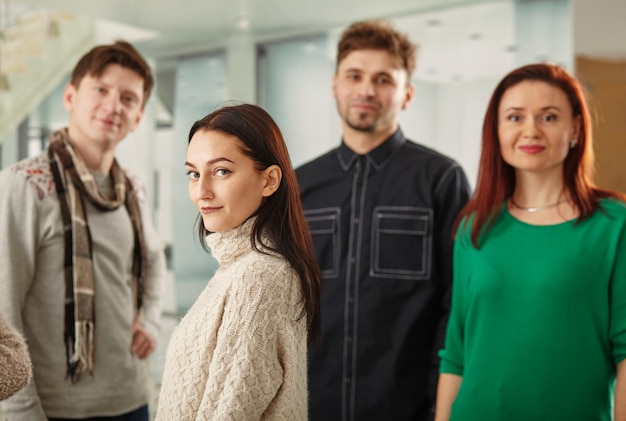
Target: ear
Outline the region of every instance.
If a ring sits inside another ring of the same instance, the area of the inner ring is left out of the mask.
[[[277,165],[271,165],[263,171],[264,181],[264,185],[262,195],[264,197],[268,197],[272,195],[278,188],[281,182],[282,178],[282,172],[281,168]]]
[[[73,111],[76,94],[76,90],[77,90],[72,83],[68,83],[65,87],[63,95],[63,103],[66,110],[71,113]]]
[[[576,116],[573,122],[572,133],[572,139],[579,139],[581,134],[582,119],[580,115],[579,115],[577,116]]]
[[[402,108],[400,109],[405,110],[408,106],[409,104],[412,100],[414,96],[415,90],[415,86],[411,83],[409,83],[406,87],[405,93],[405,97],[402,104]]]

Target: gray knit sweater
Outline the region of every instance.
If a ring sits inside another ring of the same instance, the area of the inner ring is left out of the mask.
[[[32,373],[30,360],[25,343],[17,331],[12,328],[0,313],[0,400],[6,399],[24,387],[30,379]]]
[[[306,318],[298,318],[301,308],[299,278],[285,259],[260,253],[252,249],[250,242],[251,219],[241,226],[225,233],[209,234],[207,242],[220,267],[174,332],[170,340],[157,413],[157,421],[224,420],[247,420],[298,421],[307,419],[307,339]]]
[[[47,155],[43,154],[18,163],[0,172],[0,295],[0,310],[15,327],[22,331],[27,342],[33,365],[34,379],[27,387],[4,402],[4,411],[11,421],[44,421],[45,417],[80,418],[123,414],[148,403],[150,378],[145,362],[138,359],[131,350],[132,328],[135,310],[131,273],[132,262],[133,232],[127,210],[124,206],[109,212],[100,212],[86,200],[86,212],[92,238],[95,285],[95,364],[93,377],[86,373],[76,385],[66,379],[66,353],[63,340],[64,300],[65,285],[63,272],[64,234],[59,202],[50,171]],[[148,267],[142,324],[157,338],[160,315],[160,291],[165,269],[162,247],[151,223],[144,196],[138,195],[144,223],[144,234],[148,251]],[[142,191],[139,185],[134,183],[136,190]]]

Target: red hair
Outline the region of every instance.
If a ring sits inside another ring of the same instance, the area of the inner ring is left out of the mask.
[[[461,211],[457,219],[456,227],[464,220],[464,228],[472,217],[471,238],[472,243],[477,249],[479,237],[487,232],[497,217],[504,202],[513,194],[515,186],[515,169],[504,161],[501,154],[498,135],[498,113],[501,100],[505,92],[510,88],[524,81],[537,81],[544,82],[559,89],[565,93],[572,108],[573,118],[579,120],[579,132],[576,146],[570,150],[564,162],[563,169],[564,188],[580,213],[577,223],[591,216],[599,207],[599,199],[606,197],[612,197],[624,200],[626,196],[621,193],[598,188],[593,181],[594,161],[590,116],[585,91],[580,82],[561,67],[549,64],[531,64],[513,70],[500,81],[492,95],[484,119],[482,134],[482,149],[476,190],[470,200]]]

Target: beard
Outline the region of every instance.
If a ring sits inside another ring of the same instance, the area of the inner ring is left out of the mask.
[[[374,132],[378,126],[378,122],[379,116],[376,114],[360,112],[351,112],[349,107],[343,114],[342,112],[342,117],[347,126],[354,130],[362,132]]]

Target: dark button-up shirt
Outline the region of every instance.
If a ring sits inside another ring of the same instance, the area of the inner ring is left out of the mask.
[[[469,196],[469,186],[461,167],[452,160],[430,149],[407,140],[399,130],[367,155],[357,155],[344,144],[298,169],[297,173],[305,212],[324,279],[322,295],[322,342],[309,349],[310,419],[314,421],[352,420],[421,420],[430,418],[434,402],[439,361],[436,352],[442,349],[449,306],[452,271],[453,222]]]

